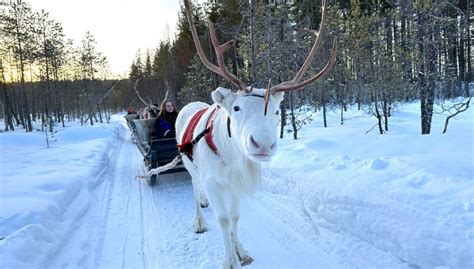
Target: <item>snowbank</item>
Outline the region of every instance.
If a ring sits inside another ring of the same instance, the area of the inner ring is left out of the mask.
[[[374,131],[364,135],[375,123],[375,118],[370,118],[359,112],[351,112],[345,117],[352,118],[340,127],[337,112],[331,113],[328,121],[334,125],[324,129],[317,121],[302,130],[299,140],[283,139],[276,157],[266,166],[268,178],[264,187],[267,191],[280,195],[290,203],[298,204],[301,213],[311,219],[318,227],[353,236],[381,248],[409,264],[427,268],[441,267],[456,268],[474,268],[474,239],[473,110],[467,111],[450,124],[448,134],[441,134],[445,116],[434,115],[432,135],[420,135],[418,104],[402,107],[403,112],[394,112],[388,134],[380,135]]]
[[[104,125],[79,127],[81,126],[61,128],[54,138],[58,140],[46,148],[45,134],[39,133],[23,133],[18,132],[0,134],[0,146],[2,150],[0,157],[0,186],[0,239],[0,254],[3,268],[20,268],[42,267],[48,255],[60,248],[62,243],[74,229],[74,221],[82,216],[88,209],[90,205],[89,193],[100,183],[100,177],[94,177],[94,172],[109,158],[113,158],[109,154],[119,134],[126,133],[119,128],[125,128],[122,124]]]

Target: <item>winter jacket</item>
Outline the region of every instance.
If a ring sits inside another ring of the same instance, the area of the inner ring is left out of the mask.
[[[155,123],[155,127],[156,135],[158,139],[175,137],[175,126],[176,117],[170,117],[170,122],[167,120],[162,116],[161,116],[156,119]]]

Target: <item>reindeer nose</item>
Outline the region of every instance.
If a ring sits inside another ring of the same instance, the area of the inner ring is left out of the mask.
[[[266,137],[252,136],[252,134],[249,138],[249,144],[251,148],[264,152],[273,151],[276,147],[276,142],[275,140],[270,138],[271,137]]]
[[[270,147],[270,148],[272,151],[275,147],[276,146],[276,142],[274,142]]]
[[[254,136],[250,136],[250,141],[251,145],[258,149],[260,147],[259,143],[257,143],[253,137]]]

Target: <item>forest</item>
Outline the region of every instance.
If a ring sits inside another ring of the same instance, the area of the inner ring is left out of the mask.
[[[326,110],[340,110],[340,124],[344,124],[344,113],[350,105],[365,111],[374,118],[374,129],[383,134],[389,131],[391,111],[404,103],[418,101],[420,105],[420,134],[431,133],[431,120],[433,113],[444,113],[449,117],[469,107],[473,91],[474,74],[472,69],[474,24],[473,3],[467,0],[329,0],[326,29],[321,46],[307,76],[314,75],[327,61],[333,42],[337,43],[337,61],[332,71],[323,79],[302,90],[288,93],[281,105],[281,137],[285,135],[284,126],[289,125],[292,129],[291,135],[296,139],[301,128],[308,122],[315,111],[323,111],[322,123],[327,127]],[[23,128],[26,132],[34,131],[32,122],[41,122],[42,130],[53,130],[56,125],[64,126],[67,121],[80,120],[83,125],[109,121],[110,115],[131,106],[138,107],[145,106],[134,91],[134,84],[139,79],[138,89],[142,97],[151,103],[161,103],[166,94],[181,107],[192,101],[211,102],[210,93],[219,86],[232,88],[233,86],[204,67],[197,55],[182,7],[174,36],[145,51],[138,50],[135,59],[131,62],[128,77],[120,77],[111,73],[104,53],[97,50],[97,43],[92,32],[87,32],[79,46],[65,36],[61,22],[55,21],[46,10],[35,11],[26,0],[1,0],[0,5],[0,116],[5,124],[4,132]],[[215,61],[207,24],[208,19],[214,23],[220,43],[235,39],[234,48],[225,53],[225,60],[230,71],[250,86],[265,88],[270,80],[277,84],[291,79],[305,60],[316,36],[307,29],[318,30],[321,19],[321,2],[312,0],[206,0],[193,3],[194,18],[204,50],[211,61]],[[457,104],[451,107],[443,106],[444,100],[456,100]]]

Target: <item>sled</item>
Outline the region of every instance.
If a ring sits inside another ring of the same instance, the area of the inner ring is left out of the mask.
[[[135,119],[139,119],[139,115],[135,113],[136,114],[130,114],[124,115],[124,117],[126,120],[127,125],[128,127],[131,131],[131,138],[130,138],[133,143],[137,143],[135,142],[137,141],[135,136],[135,132],[133,132],[133,120]]]
[[[132,142],[134,142],[144,158],[144,162],[145,166],[148,171],[159,167],[163,167],[175,160],[176,157],[180,155],[175,138],[171,138],[157,139],[154,131],[155,119],[138,119],[138,116],[132,115],[126,115],[124,116],[131,131],[132,138]],[[186,171],[186,170],[180,160],[174,167],[174,165],[170,168],[163,169],[159,174],[166,174]],[[149,185],[154,186],[157,180],[157,174],[153,174],[145,177]]]

